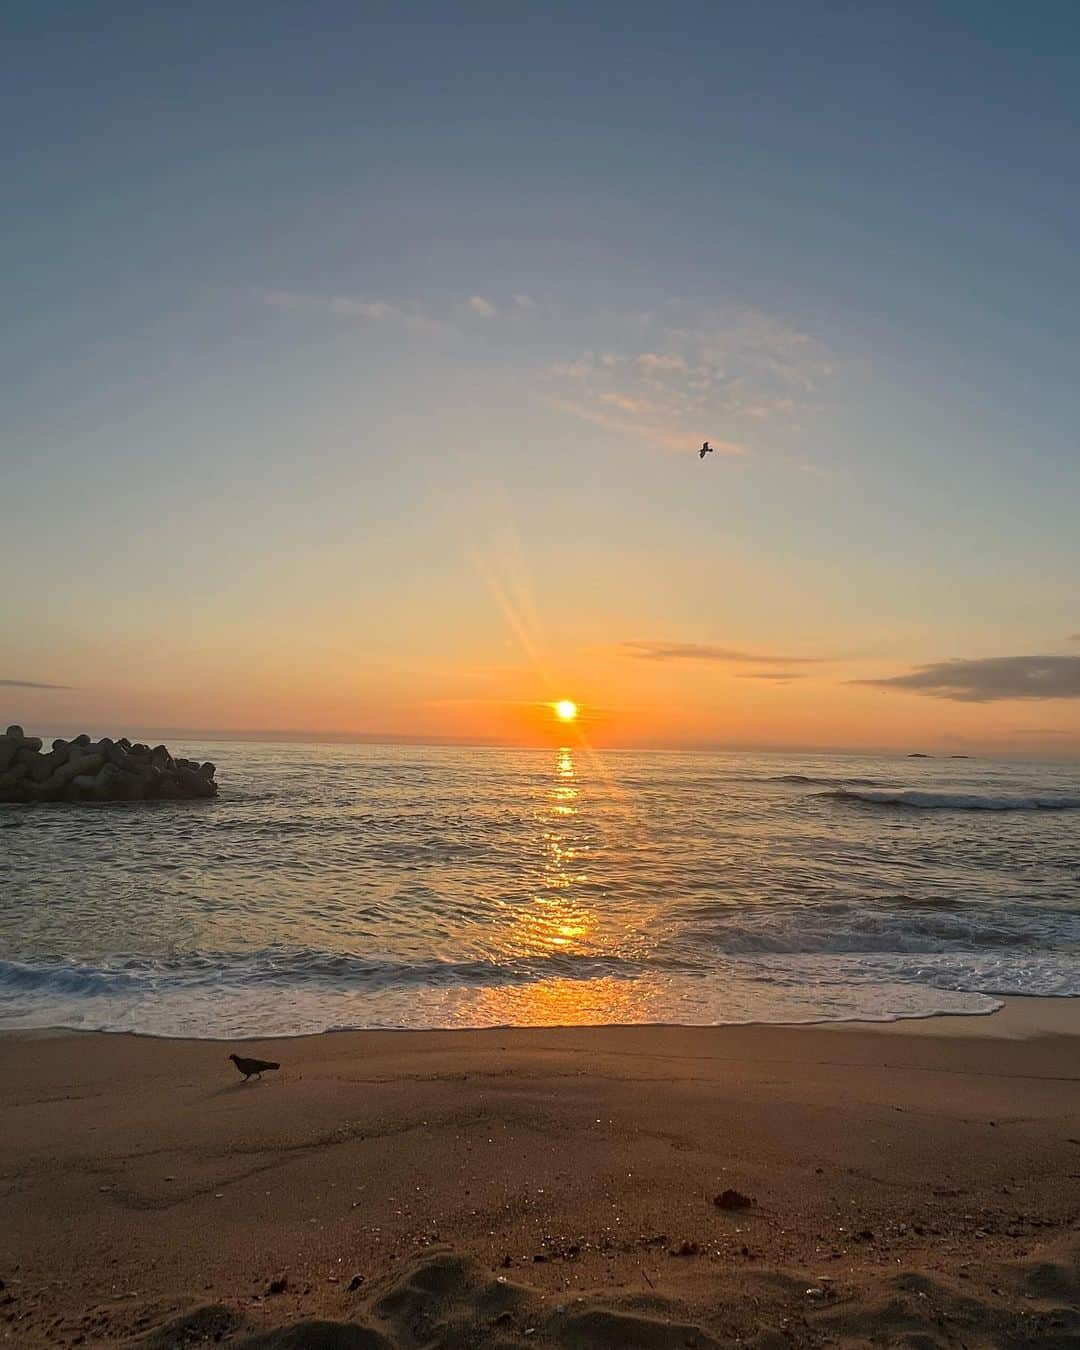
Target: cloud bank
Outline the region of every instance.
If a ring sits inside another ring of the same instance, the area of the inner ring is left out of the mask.
[[[988,702],[1010,700],[1039,700],[1080,698],[1080,656],[1028,655],[938,662],[924,665],[904,675],[852,682],[884,689],[900,689],[942,699],[964,702]]]

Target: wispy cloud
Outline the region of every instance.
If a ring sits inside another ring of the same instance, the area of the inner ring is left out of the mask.
[[[751,672],[741,673],[736,677],[746,679],[773,681],[783,683],[806,678],[806,672],[778,671],[767,671],[763,672]]]
[[[374,323],[387,323],[430,333],[444,332],[448,326],[444,320],[429,312],[417,302],[366,298],[340,294],[320,295],[268,288],[257,288],[251,293],[257,302],[277,309],[300,314],[304,313]]]
[[[635,358],[636,365],[642,370],[651,374],[676,372],[684,374],[687,370],[687,364],[685,358],[679,355],[663,354],[648,352],[643,352]]]
[[[71,686],[46,683],[6,678],[1,678],[0,687],[46,690],[71,690]]]
[[[1080,657],[1055,655],[1027,655],[1019,656],[952,660],[924,665],[906,674],[883,678],[859,680],[852,682],[884,689],[900,689],[942,699],[964,702],[986,702],[1012,700],[1080,699]]]
[[[645,640],[622,641],[620,648],[635,658],[656,661],[682,661],[709,662],[721,664],[745,664],[786,666],[819,664],[820,658],[756,653],[709,644],[685,643]]]
[[[744,454],[750,443],[797,430],[799,418],[811,407],[831,372],[831,359],[820,342],[791,326],[750,308],[714,309],[672,302],[649,312],[599,312],[579,305],[537,300],[526,294],[457,296],[429,302],[338,293],[318,294],[278,288],[259,288],[250,293],[256,302],[281,311],[341,322],[394,326],[420,335],[453,334],[462,341],[520,343],[522,359],[532,366],[537,392],[552,408],[615,435],[667,450],[692,451],[706,438],[720,454]]]
[[[416,300],[376,298],[346,294],[323,294],[260,286],[249,293],[256,303],[289,312],[377,323],[393,324],[427,333],[466,332],[475,318],[494,320],[515,315],[521,320],[537,317],[537,302],[527,295],[517,295],[506,301],[503,309],[492,299],[478,294],[428,303]]]
[[[613,431],[675,448],[692,449],[706,437],[721,450],[742,451],[750,434],[760,435],[763,424],[790,426],[809,405],[832,371],[831,360],[819,342],[790,326],[750,309],[712,310],[673,303],[648,314],[609,316],[607,340],[556,361],[549,368],[550,402],[563,411]],[[612,423],[606,412],[613,406],[631,415],[632,423]]]
[[[619,414],[587,402],[572,399],[548,398],[551,407],[596,426],[614,435],[642,440],[660,449],[673,451],[684,450],[688,444],[686,436],[653,419]],[[723,453],[745,454],[743,447],[729,443],[714,442],[714,448]]]
[[[549,369],[548,374],[555,379],[578,380],[586,380],[593,370],[591,355],[572,361],[554,363]]]
[[[397,322],[406,322],[416,316],[400,306],[384,301],[368,301],[346,296],[333,296],[327,303],[330,313],[339,316],[369,319],[376,322],[386,321]]]

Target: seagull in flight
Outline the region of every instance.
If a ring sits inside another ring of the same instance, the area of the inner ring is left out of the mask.
[[[699,458],[703,460],[708,453],[713,453],[713,447],[710,446],[707,440],[703,442],[703,443],[699,451]]]

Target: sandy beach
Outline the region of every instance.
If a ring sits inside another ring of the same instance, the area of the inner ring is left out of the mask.
[[[447,1346],[671,1347],[848,1345],[1074,1347],[1080,1344],[1080,1039],[1073,1001],[1016,1001],[996,1016],[871,1027],[613,1028],[338,1034],[243,1045],[59,1032],[0,1038],[0,1339],[14,1345]],[[233,1049],[281,1061],[281,1072],[244,1084],[225,1057]],[[718,1206],[724,1190],[753,1198],[743,1209]]]

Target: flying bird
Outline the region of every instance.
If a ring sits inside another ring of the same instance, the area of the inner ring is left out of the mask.
[[[713,449],[706,439],[703,443],[699,451],[699,458],[703,460],[708,453],[714,453]]]
[[[246,1083],[253,1075],[261,1079],[262,1072],[280,1069],[280,1063],[265,1061],[254,1058],[239,1057],[234,1053],[228,1057],[235,1065],[237,1069],[243,1076]]]

